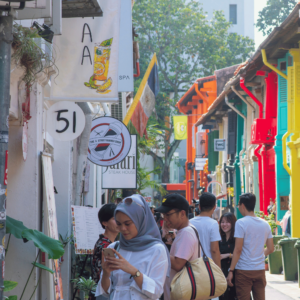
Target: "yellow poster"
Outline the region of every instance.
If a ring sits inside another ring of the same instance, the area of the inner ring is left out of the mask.
[[[187,116],[173,116],[174,129],[175,139],[178,140],[182,140],[187,139]]]

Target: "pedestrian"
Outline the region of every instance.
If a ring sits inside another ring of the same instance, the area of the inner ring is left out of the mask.
[[[193,228],[190,225],[188,217],[189,207],[189,203],[182,195],[178,194],[168,194],[163,200],[161,206],[155,210],[163,214],[164,221],[169,228],[174,228],[177,230],[176,237],[171,247],[170,252],[171,268],[170,277],[166,279],[164,290],[164,300],[170,300],[170,289],[171,283],[176,273],[180,272],[186,264],[187,261],[191,261],[198,258],[198,240],[195,233]]]
[[[227,280],[229,286],[233,288],[233,274],[235,270],[235,282],[237,298],[240,300],[249,300],[251,289],[254,300],[265,300],[265,288],[266,284],[265,269],[265,257],[274,251],[273,239],[271,229],[268,223],[255,215],[254,211],[256,200],[255,194],[249,193],[245,193],[240,196],[239,203],[239,210],[244,217],[244,218],[238,220],[235,225],[235,246]]]
[[[223,272],[225,277],[227,277],[235,245],[235,241],[234,237],[236,218],[233,213],[226,213],[221,216],[220,223],[220,232],[222,240],[219,242],[219,246],[221,255],[221,268]],[[219,297],[222,300],[233,300],[237,299],[236,294],[235,286],[232,287],[228,286],[227,290],[223,295]]]
[[[176,236],[176,230],[167,226],[165,221],[163,222],[162,231],[162,240],[166,245],[166,246],[170,252],[171,246]]]
[[[272,198],[270,198],[270,203],[267,208],[267,211],[269,215],[273,213],[274,200],[273,202]]]
[[[114,212],[116,208],[116,204],[106,204],[101,207],[98,213],[98,218],[101,225],[104,230],[104,233],[99,235],[99,238],[96,243],[94,249],[92,264],[92,277],[95,282],[98,283],[102,269],[101,265],[102,257],[102,250],[107,247],[113,242],[114,242],[119,232],[117,225],[114,218]]]
[[[161,239],[161,237],[150,209],[143,197],[139,195],[133,195],[124,199],[117,207],[115,211],[115,218],[120,234],[120,240],[119,244],[113,243],[108,247],[115,253],[115,257],[106,256],[102,264],[103,271],[96,290],[96,296],[102,295],[111,299],[117,300],[140,299],[158,299],[163,292],[163,288],[166,276],[168,276],[170,268],[169,255],[168,251]]]
[[[189,216],[188,214],[189,219],[190,219],[194,218],[194,211],[195,207],[193,205],[189,205]]]
[[[283,235],[285,235],[289,237],[290,237],[290,228],[288,228],[289,222],[288,222],[291,215],[290,208],[290,206],[288,206],[288,209],[285,214],[282,220],[281,221],[277,221],[276,224],[281,226],[283,233]]]
[[[221,268],[220,251],[219,246],[219,242],[221,239],[218,222],[212,219],[212,215],[216,207],[216,197],[212,194],[208,192],[203,192],[199,199],[200,215],[190,220],[191,224],[195,226],[198,232],[200,238],[201,244],[207,256],[212,259],[215,263],[217,265]],[[200,254],[203,255],[202,249]]]

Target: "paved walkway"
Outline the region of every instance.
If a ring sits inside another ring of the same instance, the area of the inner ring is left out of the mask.
[[[284,281],[284,279],[283,275],[279,275],[269,274],[269,272],[266,272],[267,285],[266,292],[266,300],[291,300],[293,299],[300,300],[300,289],[298,285],[298,282],[294,281]]]

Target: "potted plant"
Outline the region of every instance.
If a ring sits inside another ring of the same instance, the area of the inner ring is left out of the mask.
[[[268,271],[269,269],[268,261],[268,257],[266,257],[265,260],[265,271]]]
[[[96,291],[96,287],[97,285],[94,280],[90,277],[89,279],[83,278],[85,277],[81,277],[71,280],[74,284],[75,284],[76,288],[84,292],[85,296],[84,297],[85,300],[88,300],[91,292],[95,292]]]

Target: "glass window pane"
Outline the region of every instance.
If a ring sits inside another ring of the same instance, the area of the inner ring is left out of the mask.
[[[229,13],[229,21],[233,24],[237,24],[237,5],[235,4],[231,5],[230,4]]]

